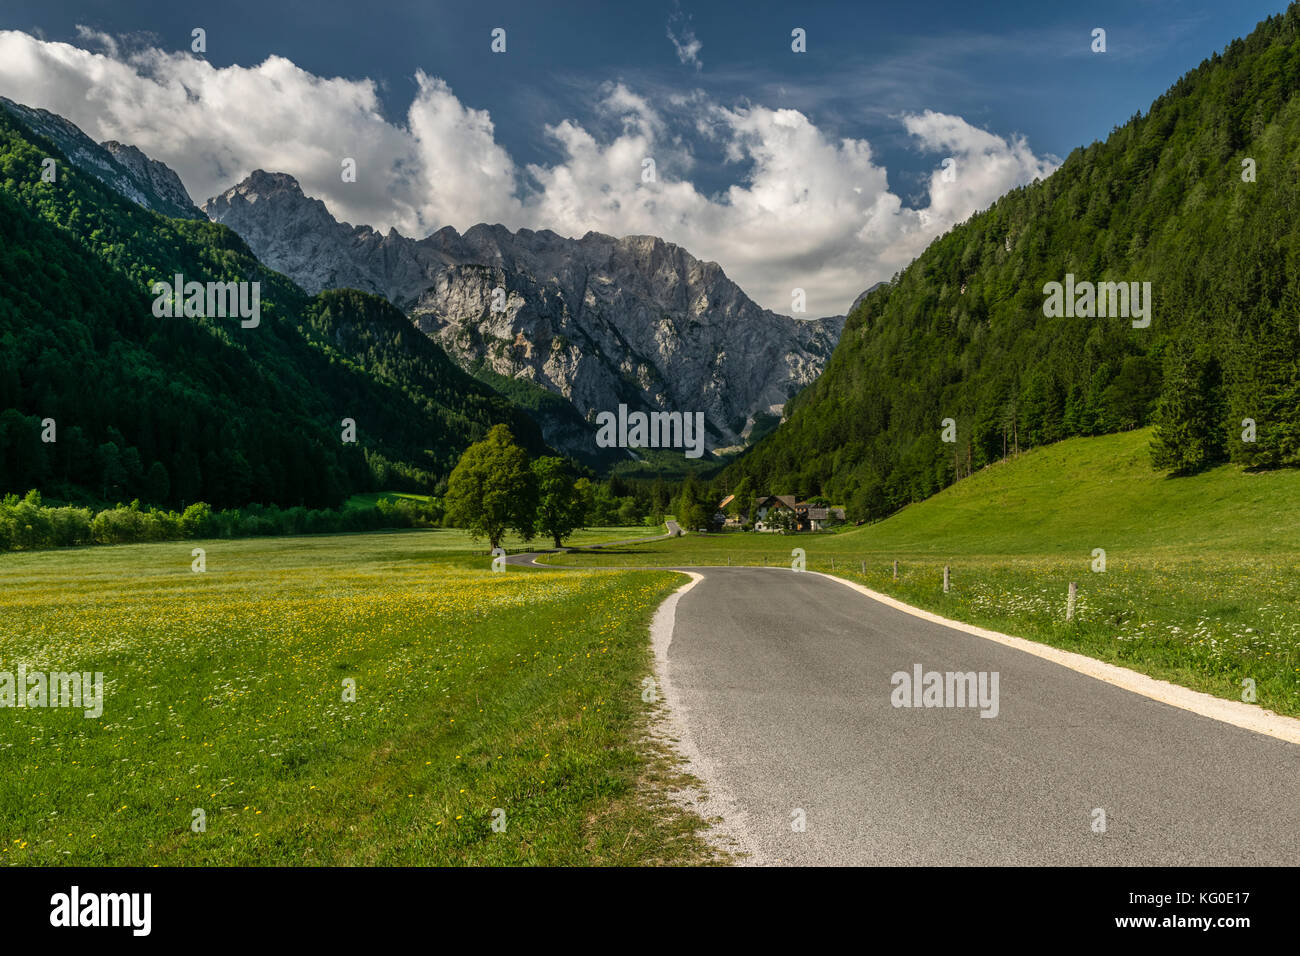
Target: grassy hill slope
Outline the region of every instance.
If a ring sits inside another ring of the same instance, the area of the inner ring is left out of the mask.
[[[1251,472],[1234,465],[1224,465],[1193,476],[1172,479],[1150,467],[1149,428],[1088,439],[1070,439],[991,466],[884,521],[836,536],[831,548],[935,556],[971,554],[1034,555],[1088,555],[1094,547],[1179,555],[1203,549],[1252,556],[1294,556],[1300,553],[1300,470]]]

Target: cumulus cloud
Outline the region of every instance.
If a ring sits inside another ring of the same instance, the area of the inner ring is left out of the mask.
[[[362,215],[383,210],[383,221],[419,229],[418,210],[409,191],[389,192],[395,181],[423,190],[414,173],[423,162],[412,134],[383,120],[374,82],[321,78],[304,71],[285,58],[272,56],[256,67],[216,68],[201,58],[149,48],[122,59],[61,43],[43,42],[20,32],[0,32],[0,93],[26,105],[47,109],[71,120],[97,141],[115,139],[135,146],[172,167],[198,202],[232,186],[255,168],[293,173],[309,193],[323,197],[337,214]],[[464,140],[447,143],[448,151],[465,149],[471,157],[483,131],[473,111],[463,111],[455,125]],[[363,173],[343,196],[340,174],[342,158],[354,157]],[[433,86],[420,94],[434,112],[449,108]]]
[[[487,112],[464,107],[445,82],[420,72],[416,75],[418,90],[407,116],[407,130],[416,159],[414,181],[406,181],[409,207],[417,223],[426,228],[465,220],[467,200],[473,203],[469,217],[479,221],[517,223],[523,218],[521,205],[515,194],[518,175],[513,159],[495,140],[494,126]]]
[[[98,140],[117,138],[172,166],[199,202],[232,186],[255,168],[291,173],[338,218],[420,237],[447,224],[462,230],[482,220],[579,236],[591,230],[617,235],[650,234],[678,243],[700,258],[716,260],[759,304],[789,315],[793,288],[806,290],[809,317],[843,312],[862,289],[904,267],[931,239],[1011,188],[1052,172],[1053,161],[1035,156],[1022,138],[1003,139],[953,116],[928,111],[899,118],[922,151],[952,156],[954,173],[937,168],[929,181],[926,207],[907,206],[891,187],[867,140],[831,137],[798,110],[716,103],[701,93],[668,97],[656,106],[621,82],[598,90],[587,125],[573,117],[543,129],[560,153],[556,163],[520,167],[499,142],[489,113],[465,105],[442,79],[417,72],[415,95],[401,125],[384,120],[374,81],[319,77],[275,55],[255,67],[214,67],[200,57],[145,47],[126,54],[95,36],[100,53],[15,32],[0,32],[0,95],[63,115]],[[704,194],[690,179],[701,150],[713,150],[734,175],[730,186],[718,194]],[[343,184],[338,173],[344,156],[357,160],[358,182]],[[645,159],[654,159],[654,177],[644,176]]]
[[[1017,186],[1049,175],[1057,166],[1052,160],[1035,156],[1023,137],[1013,137],[1011,141],[977,128],[958,117],[926,110],[921,114],[903,116],[904,127],[929,151],[950,153],[945,159],[951,161],[934,172],[929,181],[929,204],[922,212],[922,220],[952,224],[961,221],[988,204],[990,200]]]
[[[103,47],[109,56],[118,57],[119,49],[117,41],[114,37],[106,33],[78,24],[75,28],[78,39],[87,44],[95,44]]]

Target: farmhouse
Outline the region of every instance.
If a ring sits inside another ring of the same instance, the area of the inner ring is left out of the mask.
[[[816,531],[824,530],[835,524],[845,522],[845,510],[840,507],[807,506],[805,518],[807,525],[807,530]]]
[[[820,506],[798,501],[795,495],[769,495],[756,498],[753,519],[755,531],[766,532],[786,530],[797,531],[821,531],[845,520],[844,508]],[[729,496],[720,503],[714,522],[723,527],[741,527],[748,523],[750,516],[744,514],[734,515],[727,514],[725,509],[735,496]]]
[[[727,495],[719,504],[712,520],[713,528],[722,529],[731,529],[736,530],[744,526],[748,520],[748,516],[742,512],[727,512],[728,507],[735,501],[735,495]]]
[[[791,530],[797,529],[798,518],[797,513],[797,500],[795,496],[785,495],[769,495],[756,499],[754,526],[757,531],[771,531],[782,530],[788,521]]]

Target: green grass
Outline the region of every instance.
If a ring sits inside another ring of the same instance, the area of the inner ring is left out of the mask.
[[[642,525],[587,528],[576,530],[565,542],[565,547],[586,547],[613,542],[653,537],[665,533],[664,526],[647,527]],[[462,529],[438,528],[424,530],[426,546],[434,550],[452,552],[465,552],[467,556],[481,556],[489,553],[491,547],[485,538],[475,538]],[[502,547],[512,552],[532,548],[546,551],[552,547],[550,537],[538,536],[527,542],[512,531],[503,538]],[[405,534],[405,531],[360,532],[363,537],[388,534]],[[300,543],[311,538],[291,538],[294,548],[301,547]],[[263,545],[270,547],[271,541],[264,541]],[[345,537],[340,535],[327,537]]]
[[[588,565],[655,565],[790,564],[792,548],[805,548],[808,569],[832,571],[929,610],[1109,661],[1224,698],[1241,699],[1244,679],[1254,680],[1259,704],[1283,714],[1300,715],[1300,470],[1249,473],[1228,465],[1188,478],[1168,478],[1152,470],[1147,450],[1149,429],[1122,434],[1065,441],[991,467],[879,523],[841,533],[782,536],[755,534],[694,535],[647,544],[545,558],[546,563]],[[1065,596],[1071,580],[1079,585],[1076,620],[1065,622]],[[1092,572],[1094,548],[1106,551],[1106,572]],[[942,566],[951,567],[953,589],[942,593]],[[900,579],[892,578],[892,561],[900,561]]]
[[[400,500],[409,500],[423,504],[427,504],[432,500],[432,496],[411,493],[390,491],[388,492],[371,492],[354,494],[345,502],[345,507],[372,507],[382,499],[386,499],[392,502],[396,502]]]
[[[679,778],[669,756],[644,740],[652,714],[641,698],[641,681],[652,671],[646,629],[653,610],[683,579],[666,572],[490,572],[461,532],[437,530],[291,538],[161,543],[0,556],[0,669],[103,671],[106,683],[103,715],[96,720],[67,709],[0,709],[0,863],[72,865],[351,864],[621,864],[701,862],[713,858],[699,835],[702,823],[668,803],[665,789]],[[191,572],[191,548],[206,549],[207,572]],[[206,811],[206,833],[191,829],[196,807]],[[356,681],[356,701],[344,701],[344,680]],[[491,828],[497,808],[505,812],[503,833]]]

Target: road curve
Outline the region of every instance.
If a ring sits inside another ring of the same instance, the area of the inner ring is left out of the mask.
[[[898,611],[823,575],[763,568],[691,568],[703,579],[679,597],[667,652],[665,696],[693,763],[755,864],[1295,865],[1300,863],[1300,747],[1152,700],[1021,651]],[[893,707],[891,675],[923,671],[999,673],[997,717],[984,718],[975,707]],[[1096,832],[1099,809],[1105,812],[1105,832]],[[794,828],[801,810],[805,828]]]

